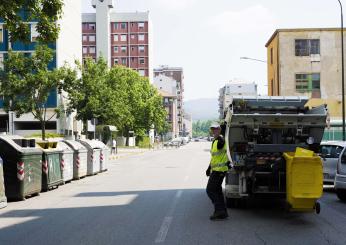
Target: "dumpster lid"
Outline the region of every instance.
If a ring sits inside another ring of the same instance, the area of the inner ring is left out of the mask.
[[[57,147],[57,148],[61,150],[65,153],[73,153],[73,149],[65,142],[59,141]]]
[[[97,143],[100,141],[92,140],[82,139],[84,140],[79,140],[79,142],[80,142],[84,145],[94,149],[102,149],[104,148],[101,144]],[[102,141],[101,143],[103,144]]]
[[[80,150],[84,151],[88,150],[79,142],[74,140],[63,140],[63,142],[64,142],[74,150],[79,150],[80,152]]]
[[[37,153],[42,154],[42,149],[35,144],[35,147],[23,147],[19,145],[14,141],[18,139],[21,139],[19,140],[25,139],[24,137],[16,135],[4,135],[0,136],[0,141],[6,142],[6,143],[10,145],[17,151],[21,153]],[[26,139],[29,140],[31,139]]]
[[[98,146],[98,147],[104,149],[102,148],[107,148],[107,147],[102,141],[96,140],[91,140],[93,143],[94,144]]]

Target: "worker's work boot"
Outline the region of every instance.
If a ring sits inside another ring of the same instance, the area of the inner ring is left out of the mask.
[[[215,211],[213,215],[210,216],[210,220],[215,221],[220,220],[224,220],[228,218],[228,215],[227,210],[222,210],[224,211]]]

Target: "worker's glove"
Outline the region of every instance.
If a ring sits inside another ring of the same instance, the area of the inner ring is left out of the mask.
[[[206,176],[209,177],[210,175],[211,169],[210,164],[208,168],[206,171]]]

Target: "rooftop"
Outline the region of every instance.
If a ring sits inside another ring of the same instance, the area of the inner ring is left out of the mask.
[[[314,32],[331,31],[341,31],[341,28],[291,28],[287,29],[277,29],[272,35],[265,45],[265,47],[268,47],[269,45],[278,33],[283,32]]]

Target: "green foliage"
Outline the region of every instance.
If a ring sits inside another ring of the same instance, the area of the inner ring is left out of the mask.
[[[64,137],[64,135],[55,133],[46,133],[45,136],[45,138],[59,138]],[[27,138],[42,138],[42,134],[40,133],[35,133],[37,134],[32,134],[28,136],[25,137]]]
[[[144,136],[143,138],[142,136],[138,142],[138,147],[141,148],[148,148],[152,147],[150,145],[150,138],[148,136]]]
[[[122,66],[116,66],[109,69],[105,60],[101,58],[95,63],[92,59],[87,59],[84,65],[78,64],[78,69],[82,76],[80,80],[70,81],[64,84],[64,90],[68,92],[69,102],[68,107],[70,111],[77,111],[77,118],[85,121],[96,117],[102,124],[115,125],[126,137],[129,130],[134,130],[137,136],[145,136],[150,129],[154,125],[158,133],[166,128],[165,124],[166,112],[162,104],[162,99],[155,88],[150,84],[148,79],[140,76],[136,71]]]
[[[209,136],[210,128],[211,124],[216,120],[209,120],[201,121],[203,120],[199,120],[195,122],[193,122],[193,137],[204,137]]]
[[[8,57],[4,62],[4,70],[0,70],[0,95],[4,96],[4,107],[5,111],[14,111],[17,117],[19,117],[26,113],[32,113],[35,118],[41,122],[43,141],[45,138],[45,122],[50,120],[54,115],[59,114],[58,108],[53,115],[47,118],[47,110],[46,103],[49,93],[55,89],[59,89],[63,84],[75,79],[76,73],[68,67],[66,66],[62,68],[50,70],[48,68],[49,63],[53,60],[54,54],[52,50],[45,45],[38,45],[34,53],[30,57],[22,53],[9,51]]]
[[[11,34],[11,41],[22,41],[26,43],[30,42],[30,30],[28,22],[36,20],[38,21],[36,28],[39,34],[38,40],[42,43],[49,43],[54,41],[58,38],[59,30],[59,26],[56,21],[61,18],[63,5],[63,0],[0,0],[0,15],[4,21],[6,29],[8,29]]]

